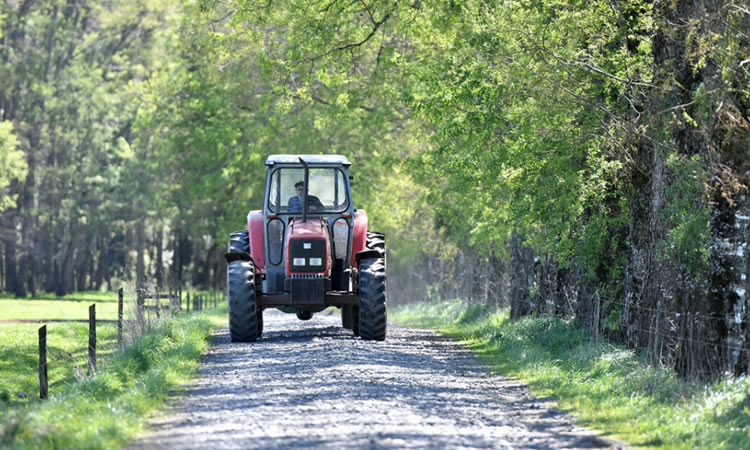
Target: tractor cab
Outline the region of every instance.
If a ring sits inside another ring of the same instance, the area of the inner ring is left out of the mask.
[[[351,164],[344,156],[326,155],[319,156],[273,155],[266,160],[267,171],[263,217],[263,223],[266,234],[264,248],[266,276],[263,285],[263,291],[267,293],[287,292],[291,290],[295,278],[311,280],[321,277],[322,289],[349,290],[350,278],[346,261],[351,260],[350,237],[353,233],[355,212],[352,205],[348,169]]]

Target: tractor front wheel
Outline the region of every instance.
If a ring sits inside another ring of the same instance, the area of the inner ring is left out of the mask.
[[[262,313],[256,305],[255,292],[255,281],[254,266],[252,261],[236,260],[229,263],[227,270],[227,282],[229,310],[229,329],[232,342],[247,342],[256,341],[262,333]]]
[[[384,341],[386,334],[387,322],[386,299],[386,280],[385,257],[360,260],[359,264],[360,282],[360,301],[358,331],[362,339]]]

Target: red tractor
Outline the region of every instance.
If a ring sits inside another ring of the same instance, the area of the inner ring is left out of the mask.
[[[345,157],[333,155],[271,155],[266,162],[266,180],[263,210],[249,211],[247,229],[231,233],[226,255],[230,334],[233,342],[254,341],[261,337],[263,329],[263,310],[272,307],[297,315],[300,320],[309,320],[314,314],[332,306],[341,308],[342,326],[365,340],[384,340],[386,335],[386,256],[384,234],[368,230],[368,218],[365,211],[353,207],[348,169],[351,164]]]

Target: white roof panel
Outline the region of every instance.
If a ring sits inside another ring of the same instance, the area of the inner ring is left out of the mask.
[[[300,158],[302,158],[309,164],[332,164],[350,166],[351,164],[345,156],[339,155],[302,155],[280,154],[270,155],[266,161],[266,165],[285,164],[300,164]]]

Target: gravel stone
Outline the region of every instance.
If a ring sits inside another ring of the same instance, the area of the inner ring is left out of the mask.
[[[294,315],[266,309],[263,337],[256,343],[231,343],[227,328],[218,332],[208,353],[202,361],[198,381],[175,395],[166,412],[150,421],[148,432],[128,445],[132,449],[271,448],[622,448],[626,446],[598,436],[595,432],[576,426],[571,416],[551,406],[550,402],[533,397],[523,383],[490,374],[467,348],[430,330],[405,328],[390,324],[385,342],[362,341],[340,326],[340,315],[328,311],[315,315],[311,321],[298,321]]]

